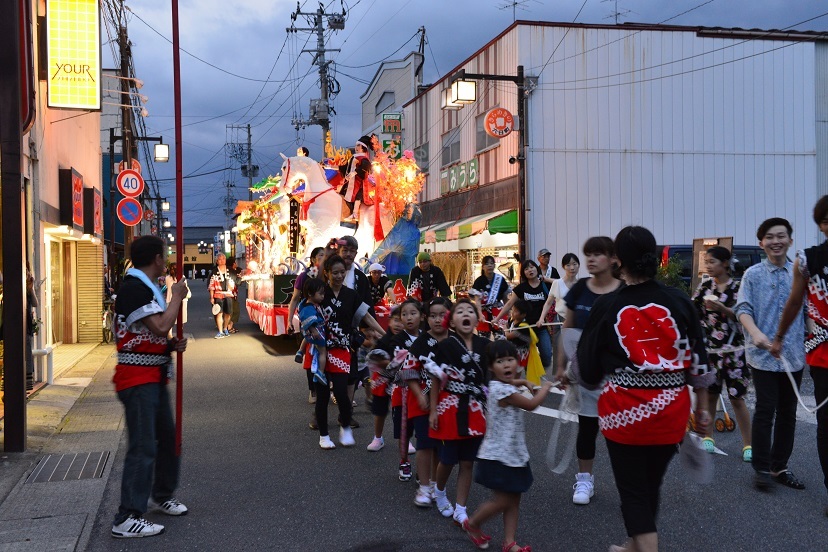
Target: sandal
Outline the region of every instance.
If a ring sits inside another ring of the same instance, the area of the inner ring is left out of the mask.
[[[705,437],[702,441],[703,446],[705,451],[709,453],[714,453],[715,451],[715,440],[709,437]]]
[[[236,334],[234,333],[238,333],[238,329],[234,328],[233,328],[229,330],[229,333]]]
[[[491,537],[484,534],[481,529],[473,530],[470,526],[468,519],[463,521],[461,526],[468,536],[478,549],[486,549],[488,548]]]
[[[743,460],[745,462],[752,462],[752,446],[748,445],[749,446],[745,446],[742,450]]]
[[[527,545],[527,546],[520,547],[516,542],[513,542],[503,546],[502,552],[531,552],[531,546]],[[515,547],[519,547],[516,550]]]

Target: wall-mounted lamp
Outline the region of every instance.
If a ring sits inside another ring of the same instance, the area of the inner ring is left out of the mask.
[[[457,104],[463,104],[474,103],[476,100],[476,81],[468,81],[460,79],[453,82],[450,88],[450,94],[449,98],[452,103]]]

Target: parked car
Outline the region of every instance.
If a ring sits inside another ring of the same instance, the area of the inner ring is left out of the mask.
[[[657,247],[661,254],[661,263],[664,264],[671,258],[677,255],[682,265],[681,277],[690,290],[691,289],[693,264],[693,245],[666,245]],[[749,246],[744,245],[733,247],[732,275],[735,280],[739,281],[747,268],[762,261],[766,258],[765,252],[758,246]],[[704,270],[703,265],[700,269]]]

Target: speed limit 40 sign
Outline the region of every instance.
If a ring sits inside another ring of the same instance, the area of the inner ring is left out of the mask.
[[[141,175],[136,171],[132,169],[125,169],[118,174],[116,181],[118,191],[125,197],[137,197],[144,191],[145,183]]]

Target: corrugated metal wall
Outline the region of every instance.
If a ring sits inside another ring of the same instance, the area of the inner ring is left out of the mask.
[[[828,43],[820,42],[815,45],[815,52],[816,130],[816,154],[817,196],[828,194]]]
[[[821,116],[815,110],[815,61],[825,89],[826,69],[825,44],[820,45],[820,56],[815,60],[815,44],[808,42],[700,38],[693,32],[522,26],[520,30],[520,60],[526,67],[526,75],[540,75],[539,89],[531,95],[529,110],[529,251],[546,245],[558,260],[566,251],[579,251],[587,236],[603,234],[612,236],[626,224],[642,224],[652,229],[660,243],[690,243],[693,237],[733,236],[736,244],[755,243],[755,229],[764,217],[784,216],[793,222],[797,247],[816,244],[817,232],[809,213],[826,186],[817,187],[815,120],[827,113],[824,93],[820,102]],[[826,164],[824,141],[820,160]]]
[[[77,318],[78,330],[77,334],[79,343],[96,343],[101,341],[102,337],[101,319],[103,295],[103,246],[82,241],[77,243],[77,280]]]

